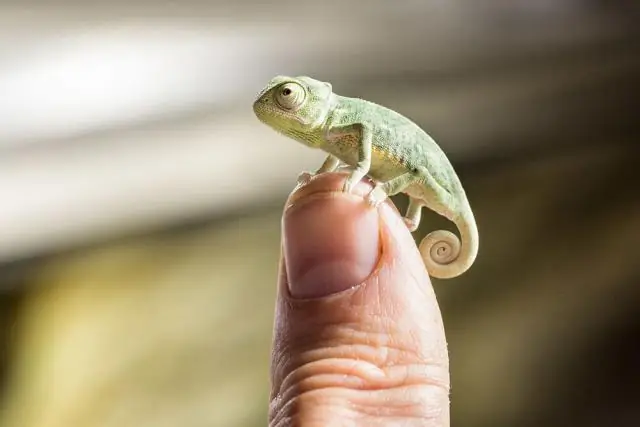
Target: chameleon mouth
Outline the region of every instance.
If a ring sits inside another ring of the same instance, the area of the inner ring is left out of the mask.
[[[269,118],[272,117],[277,116],[277,111],[269,107],[265,102],[258,99],[253,105],[253,110],[255,115],[260,121],[264,123],[269,124]]]
[[[260,121],[264,122],[265,116],[266,116],[264,108],[261,108],[261,107],[257,101],[253,106],[253,110],[255,115]]]

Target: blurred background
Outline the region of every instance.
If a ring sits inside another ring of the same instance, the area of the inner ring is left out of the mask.
[[[451,347],[453,426],[640,426],[640,267],[640,200],[636,183],[639,156],[640,2],[603,0],[273,1],[194,0],[158,1],[3,0],[0,6],[0,425],[4,427],[259,426],[266,425],[268,367],[282,205],[300,171],[316,168],[324,157],[267,129],[251,115],[254,96],[274,74],[308,75],[331,82],[337,93],[370,99],[404,113],[424,127],[448,153],[464,184],[479,223],[482,245],[476,265],[458,280],[434,281]],[[448,223],[427,213],[416,238]]]

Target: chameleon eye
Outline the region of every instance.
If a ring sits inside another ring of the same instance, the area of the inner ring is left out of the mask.
[[[283,108],[289,110],[294,110],[300,107],[303,103],[306,97],[306,93],[303,87],[296,83],[291,82],[283,85],[277,90],[276,97],[276,102]]]

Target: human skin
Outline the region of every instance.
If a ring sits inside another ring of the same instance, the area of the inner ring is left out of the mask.
[[[283,216],[282,256],[278,282],[271,365],[271,393],[268,424],[273,427],[378,426],[449,426],[449,365],[446,341],[441,315],[430,280],[416,245],[401,216],[389,200],[374,208],[363,201],[372,188],[371,182],[360,182],[352,194],[341,191],[347,173],[324,173],[293,192],[287,201]]]

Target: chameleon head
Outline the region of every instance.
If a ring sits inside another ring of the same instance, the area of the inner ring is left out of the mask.
[[[307,145],[313,146],[319,144],[313,136],[313,131],[319,129],[325,121],[330,111],[333,99],[332,88],[331,84],[303,76],[298,77],[276,76],[262,89],[253,105],[253,110],[258,119],[272,128]]]

